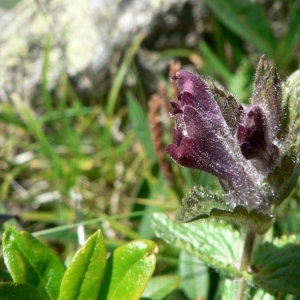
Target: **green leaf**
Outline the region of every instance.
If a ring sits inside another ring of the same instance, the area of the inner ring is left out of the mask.
[[[63,278],[60,290],[60,300],[73,299],[97,299],[99,294],[106,266],[106,250],[103,237],[99,229],[96,233],[94,233],[78,251],[67,269]]]
[[[206,4],[211,8],[216,15],[228,28],[247,41],[257,47],[258,50],[272,57],[276,51],[276,40],[272,31],[267,21],[267,18],[258,5],[248,0],[205,0]]]
[[[217,222],[202,222],[200,221],[187,224],[176,223],[171,220],[163,213],[155,213],[153,216],[153,227],[157,236],[161,238],[169,244],[176,248],[186,251],[219,271],[224,271],[234,276],[239,276],[240,274],[236,267],[238,261],[242,252],[243,244],[238,232],[232,229],[233,228],[225,223]]]
[[[26,300],[49,300],[49,299],[46,295],[41,292],[36,288],[28,284],[22,283],[0,283],[0,299],[11,300],[16,300],[25,299],[24,297],[26,294]]]
[[[205,191],[200,187],[194,187],[182,201],[182,206],[176,211],[176,220],[184,223],[192,222],[200,219],[211,218],[216,218],[226,220],[240,226],[250,229],[259,234],[265,233],[273,224],[273,219],[272,215],[262,213],[256,209],[249,210],[243,206],[238,205],[233,208],[226,204],[226,200],[218,197]]]
[[[273,292],[282,292],[296,295],[300,295],[300,245],[289,243],[281,247],[275,245],[268,242],[266,242],[257,248],[253,256],[252,265],[255,272],[253,279],[255,284]]]
[[[107,266],[100,293],[98,299],[116,300],[121,299],[139,299],[149,279],[152,275],[156,264],[156,254],[158,250],[157,246],[153,241],[140,239],[130,242],[116,249],[108,259]]]
[[[181,251],[180,255],[179,270],[179,274],[183,279],[181,286],[186,295],[188,295],[189,299],[207,299],[209,290],[209,280],[208,267],[201,261],[195,257],[189,254],[185,251]]]
[[[15,230],[14,228],[6,230],[3,237],[3,254],[5,263],[13,278],[14,282],[25,283],[29,284],[37,288],[51,299],[58,299],[60,286],[65,270],[65,266],[58,256],[51,251],[50,249],[27,232]]]
[[[178,276],[174,275],[162,275],[160,276],[152,277],[149,281],[143,294],[143,297],[147,297],[158,300],[163,299],[169,294],[173,291],[178,288],[182,280],[182,278]]]

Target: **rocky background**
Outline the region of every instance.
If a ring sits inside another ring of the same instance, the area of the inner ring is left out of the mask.
[[[203,1],[189,0],[158,0],[154,1],[140,0],[100,0],[76,0],[71,2],[66,0],[22,0],[10,9],[2,9],[0,21],[1,30],[0,35],[0,101],[9,101],[12,93],[17,93],[23,101],[31,101],[39,96],[41,92],[41,84],[43,76],[47,76],[48,88],[55,93],[59,87],[62,78],[65,74],[70,79],[79,95],[86,100],[91,100],[105,95],[124,53],[129,46],[136,41],[137,36],[142,36],[142,45],[137,55],[137,63],[143,75],[142,80],[146,82],[150,93],[156,88],[156,79],[153,73],[167,69],[169,59],[157,61],[156,52],[171,48],[195,48],[205,33],[209,32],[210,20],[209,12]]]

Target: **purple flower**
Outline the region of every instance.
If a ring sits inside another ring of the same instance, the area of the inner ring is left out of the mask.
[[[246,159],[256,160],[256,166],[259,170],[263,171],[267,171],[271,169],[274,163],[275,158],[278,156],[279,151],[277,146],[273,144],[269,136],[269,132],[267,124],[267,120],[265,115],[261,107],[257,105],[253,105],[253,106],[249,108],[248,112],[245,114],[243,122],[238,126],[237,133],[237,139],[239,143],[242,154]]]
[[[166,147],[166,151],[174,161],[183,166],[202,170],[217,176],[221,179],[239,184],[244,177],[244,172],[242,167],[237,158],[238,146],[230,132],[222,113],[207,84],[203,79],[196,75],[186,71],[180,71],[171,79],[176,82],[180,92],[177,101],[170,101],[173,108],[172,116],[176,116],[176,125],[174,132],[173,143]]]
[[[211,81],[207,82],[199,76],[186,71],[179,71],[172,79],[177,85],[179,92],[177,99],[171,102],[173,109],[171,113],[176,119],[172,144],[166,146],[166,151],[174,161],[182,166],[202,170],[217,176],[226,194],[226,204],[234,208],[238,205],[244,206],[248,212],[255,209],[262,213],[271,214],[270,209],[274,203],[279,203],[287,195],[299,174],[294,157],[299,155],[295,150],[289,139],[294,139],[292,134],[286,138],[290,131],[295,132],[300,126],[296,125],[296,119],[288,116],[298,115],[289,109],[289,97],[286,101],[286,105],[282,107],[281,81],[274,67],[270,66],[266,57],[262,56],[255,75],[254,88],[250,107],[242,106],[237,99],[218,84]],[[193,207],[193,201],[187,204],[187,214],[193,214],[206,206]],[[292,124],[291,129],[286,128],[288,123]],[[293,184],[286,185],[287,178]],[[257,222],[256,217],[251,221]],[[194,200],[192,196],[188,199]],[[185,214],[184,210],[180,211]]]

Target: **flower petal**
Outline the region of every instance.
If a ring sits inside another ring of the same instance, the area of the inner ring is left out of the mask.
[[[176,74],[176,81],[179,91],[186,93],[186,101],[194,104],[196,109],[201,109],[211,114],[211,118],[212,117],[216,118],[215,122],[219,122],[221,116],[222,121],[224,120],[221,112],[211,92],[207,83],[200,77],[192,73],[185,71],[178,71]],[[191,101],[190,96],[191,94],[194,101]]]

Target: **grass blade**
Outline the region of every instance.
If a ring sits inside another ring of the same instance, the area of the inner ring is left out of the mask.
[[[255,46],[260,51],[270,56],[274,55],[276,51],[276,40],[272,31],[266,20],[266,17],[258,5],[246,0],[229,0],[225,1],[221,0],[205,0],[206,3],[216,15],[225,25],[239,36]]]

